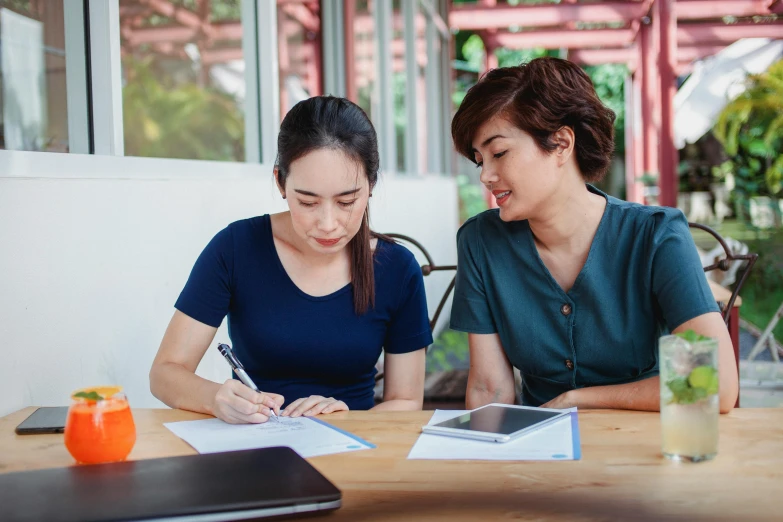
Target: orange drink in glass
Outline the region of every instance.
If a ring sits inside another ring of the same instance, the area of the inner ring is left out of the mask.
[[[135,425],[127,399],[119,386],[87,388],[74,392],[66,421],[64,440],[67,449],[77,462],[83,464],[90,464],[121,461],[126,459],[136,441]]]

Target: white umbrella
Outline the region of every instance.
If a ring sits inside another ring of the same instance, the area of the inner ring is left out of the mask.
[[[723,108],[745,90],[745,80],[748,74],[758,74],[763,72],[783,55],[783,40],[772,40],[764,38],[741,39],[715,55],[695,64],[692,74],[683,84],[676,94],[674,99],[675,115],[674,125],[676,148],[681,149],[688,143],[694,143],[711,129]]]

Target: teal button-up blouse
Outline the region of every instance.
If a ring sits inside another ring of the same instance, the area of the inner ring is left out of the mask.
[[[539,256],[528,221],[503,222],[495,208],[468,219],[458,232],[458,268],[451,320],[451,329],[479,334],[497,333],[509,361],[520,370],[523,381],[523,404],[538,406],[571,389],[590,386],[626,383],[658,375],[657,341],[659,337],[695,317],[718,310],[707,281],[684,215],[677,209],[637,205],[613,198],[588,185],[588,190],[606,197],[607,204],[585,263],[572,288],[566,293],[551,275]]]

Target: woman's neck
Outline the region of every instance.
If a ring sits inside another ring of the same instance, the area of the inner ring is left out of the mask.
[[[541,215],[529,219],[529,225],[538,244],[551,251],[558,250],[578,251],[583,249],[586,241],[589,246],[601,220],[606,206],[606,200],[603,196],[590,192],[580,177],[578,181],[570,183],[562,190],[558,190],[552,198],[545,203],[546,207]]]

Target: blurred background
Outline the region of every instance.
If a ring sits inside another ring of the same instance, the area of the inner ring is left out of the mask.
[[[175,300],[198,252],[210,237],[231,220],[284,209],[271,184],[279,122],[296,102],[322,93],[348,97],[367,111],[379,134],[383,173],[380,194],[371,213],[375,230],[408,234],[422,242],[439,265],[456,262],[455,233],[461,222],[493,205],[472,164],[454,154],[448,124],[467,91],[488,69],[519,64],[540,56],[558,56],[582,65],[605,103],[616,112],[616,158],[599,189],[636,203],[680,207],[691,221],[711,226],[737,250],[761,255],[741,292],[739,337],[743,393],[748,405],[783,405],[783,371],[780,366],[783,302],[783,2],[779,0],[617,0],[613,1],[425,0],[0,0],[0,245],[0,330],[8,347],[0,350],[0,416],[25,405],[54,403],[85,382],[124,383],[134,406],[158,405],[148,392],[146,374]],[[463,400],[468,357],[466,336],[447,329],[448,301],[428,355],[428,398],[433,403]],[[434,310],[452,276],[438,273],[426,278],[430,310]],[[716,241],[706,234],[694,234],[706,266],[716,257]],[[198,372],[216,380],[225,378],[223,365],[207,357]],[[716,282],[732,291],[743,268],[738,264]],[[30,378],[21,370],[34,362],[55,378]]]

